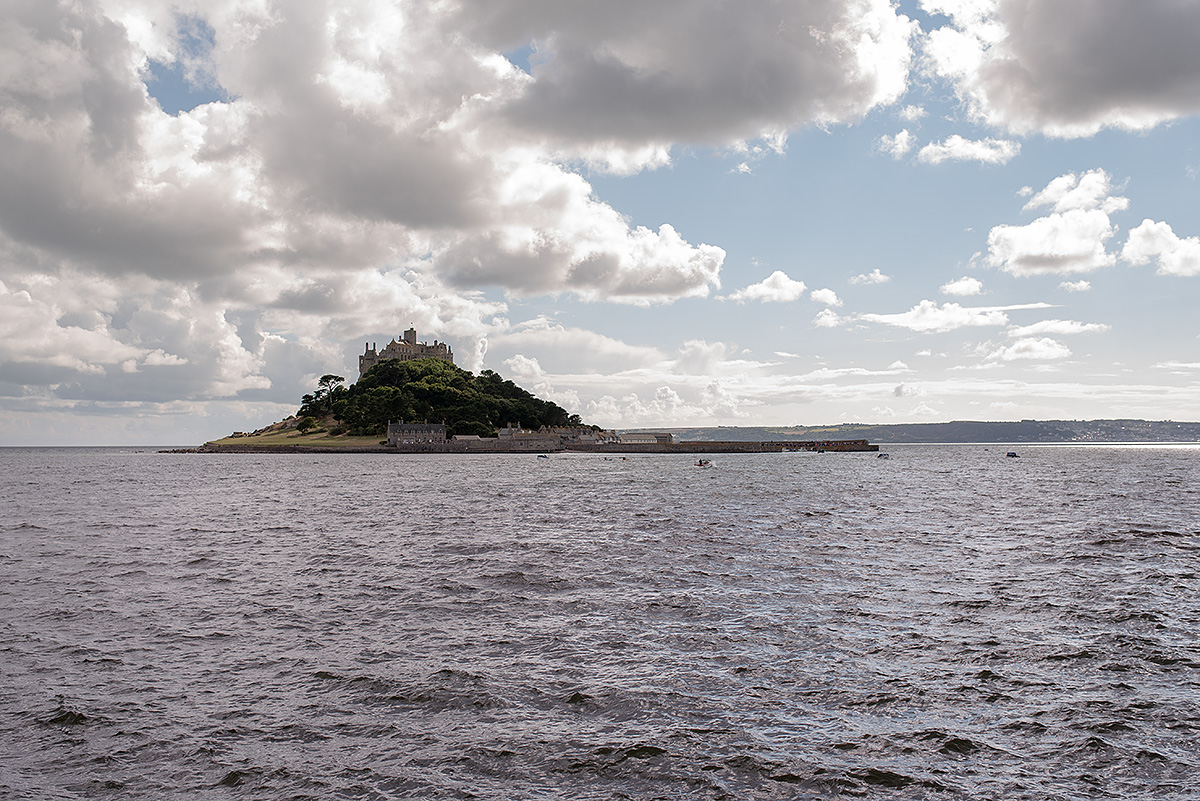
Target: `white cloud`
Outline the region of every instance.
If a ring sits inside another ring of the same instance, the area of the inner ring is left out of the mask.
[[[728,144],[728,151],[734,154],[750,156],[752,160],[760,160],[769,155],[781,156],[785,154],[788,140],[788,133],[786,129],[779,128],[767,131],[755,141],[749,141],[743,138]]]
[[[1127,207],[1128,199],[1113,195],[1110,177],[1102,170],[1093,170],[1082,175],[1068,174],[1056,178],[1026,204],[1026,209],[1050,206],[1053,212],[1024,226],[1000,225],[990,230],[988,263],[1016,276],[1089,272],[1115,263],[1116,256],[1107,252],[1106,243],[1115,233],[1109,214]]]
[[[927,116],[927,112],[922,106],[916,105],[906,105],[898,112],[901,119],[915,122]]]
[[[728,299],[740,302],[750,301],[769,302],[789,302],[797,300],[803,296],[806,290],[805,282],[792,279],[782,271],[775,271],[762,281],[739,290],[729,295]]]
[[[1122,258],[1132,264],[1141,265],[1154,260],[1158,266],[1157,273],[1161,275],[1171,275],[1188,277],[1200,274],[1200,237],[1179,238],[1167,223],[1146,219],[1131,231],[1122,252]]]
[[[399,334],[397,318],[413,323],[423,335],[453,336],[459,363],[478,369],[476,342],[485,342],[490,318],[505,308],[412,276],[408,281],[400,273],[360,273],[289,282],[282,274],[262,287],[253,274],[242,277],[246,302],[232,303],[223,297],[210,297],[201,285],[134,276],[111,277],[65,269],[61,275],[11,276],[0,306],[20,302],[0,313],[0,328],[11,321],[0,350],[0,382],[18,382],[28,394],[39,386],[50,404],[54,398],[105,399],[152,403],[238,397],[247,401],[293,403],[312,387],[306,378],[332,372],[353,376],[354,363],[346,364],[345,344],[381,331]]]
[[[539,317],[493,336],[491,353],[522,386],[583,416],[590,422],[608,426],[673,425],[742,419],[755,404],[763,382],[770,384],[769,371],[779,363],[747,361],[745,351],[729,343],[689,339],[670,355],[653,348],[630,345],[591,331],[565,328],[551,320]],[[625,394],[614,396],[613,386],[623,387]],[[580,353],[587,353],[587,359],[580,359]]]
[[[967,327],[992,326],[1003,326],[1009,322],[1005,311],[1032,308],[1043,308],[1047,304],[1028,304],[1000,307],[964,307],[948,301],[940,306],[933,300],[923,300],[907,312],[887,314],[859,314],[858,319],[895,326],[918,332],[945,332]]]
[[[1071,351],[1065,346],[1053,339],[1046,337],[1021,339],[1009,346],[996,349],[985,357],[987,361],[998,361],[1007,362],[1023,360],[1057,360],[1067,358],[1071,355]]]
[[[1059,284],[1059,288],[1069,292],[1077,293],[1090,291],[1091,287],[1090,281],[1082,280],[1072,282],[1064,281]]]
[[[675,373],[698,376],[712,376],[724,372],[736,372],[748,363],[735,358],[738,353],[737,347],[721,342],[708,342],[704,340],[688,340],[682,345],[670,367]]]
[[[710,419],[710,410],[698,403],[686,401],[672,386],[664,385],[654,390],[649,400],[643,400],[636,391],[618,398],[606,394],[586,404],[585,419],[597,421],[599,425],[631,427],[693,423]]]
[[[965,276],[949,282],[941,286],[940,291],[943,294],[962,296],[972,296],[982,294],[982,282],[975,278],[969,276]]]
[[[812,292],[810,296],[812,300],[833,307],[841,306],[843,302],[832,289],[824,288]]]
[[[880,269],[876,268],[870,273],[857,275],[850,278],[850,283],[856,285],[866,285],[887,283],[891,280],[890,276],[881,273]]]
[[[1108,332],[1111,328],[1110,324],[1084,323],[1075,321],[1054,319],[1041,321],[1030,325],[1012,328],[1006,333],[1011,337],[1025,338],[1049,335],[1053,336]]]
[[[557,329],[552,321],[540,320],[527,324],[543,334],[540,343],[525,339],[518,357],[505,354],[497,357],[508,372],[521,378],[522,386],[535,386],[544,397],[578,399],[578,407],[559,401],[565,407],[600,425],[638,426],[731,423],[768,414],[778,403],[807,403],[811,397],[847,398],[860,392],[877,393],[878,379],[894,380],[909,370],[901,363],[893,363],[884,370],[855,367],[819,368],[797,376],[782,370],[779,360],[764,362],[749,361],[745,351],[729,343],[687,339],[673,354],[652,354],[648,360],[630,360],[623,369],[611,362],[596,370],[590,359],[562,358],[555,351],[548,360],[544,355]],[[500,335],[496,335],[493,357],[514,343],[499,343]],[[812,353],[801,355],[779,353],[784,358],[812,359]]]
[[[578,177],[562,173],[559,168],[542,165],[535,171],[540,174],[510,204],[514,217],[510,225],[457,235],[443,248],[433,251],[431,266],[452,284],[464,288],[502,286],[526,295],[569,290],[588,300],[604,299],[643,304],[685,297],[703,297],[720,284],[719,272],[725,256],[723,249],[708,245],[691,246],[669,223],[654,231],[640,226],[630,229],[626,221],[610,207],[591,200],[589,186]]]
[[[508,369],[510,375],[517,380],[538,383],[544,381],[545,373],[538,359],[519,354],[502,361],[503,365]]]
[[[945,14],[952,23],[929,33],[923,49],[932,72],[951,81],[974,115],[987,123],[1023,133],[1038,131],[1054,136],[1088,136],[1107,126],[1139,130],[1200,111],[1200,95],[1194,90],[1200,77],[1200,63],[1193,57],[1195,41],[1200,37],[1200,8],[1191,3],[1165,2],[1104,4],[1102,14],[1095,0],[976,0],[924,0],[922,7],[931,14]]]
[[[931,143],[923,147],[918,153],[917,159],[923,163],[937,164],[947,161],[976,161],[987,164],[1005,164],[1020,153],[1020,144],[1012,140],[999,140],[990,138],[982,140],[969,140],[957,134],[951,136],[941,143]]]
[[[194,293],[162,282],[139,279],[120,281],[71,272],[62,279],[47,277],[28,279],[20,290],[0,282],[0,366],[7,381],[45,386],[52,397],[160,402],[177,399],[221,398],[270,388],[264,358],[271,343],[261,338],[249,346],[225,312]]]
[[[1094,169],[1079,175],[1072,173],[1065,174],[1054,179],[1042,190],[1033,195],[1024,208],[1028,210],[1049,206],[1053,212],[1060,213],[1073,210],[1088,210],[1099,209],[1107,215],[1128,208],[1129,202],[1127,198],[1113,195],[1114,188],[1111,177],[1103,169]]]
[[[912,409],[908,414],[912,417],[934,419],[942,417],[942,412],[928,403],[922,402]]]
[[[502,361],[508,375],[523,388],[541,398],[557,403],[569,412],[576,413],[584,406],[578,392],[572,389],[560,390],[553,385],[551,377],[546,374],[538,359],[518,355]]]
[[[50,297],[35,297],[27,290],[12,290],[0,281],[0,363],[21,363],[60,368],[66,371],[103,376],[106,368],[131,360],[148,359],[151,353],[120,341],[104,326],[101,315],[95,315],[93,325],[80,325],[61,322],[63,313]]]
[[[148,366],[166,366],[183,365],[188,363],[187,359],[171,354],[166,353],[160,348],[149,352],[144,358],[142,363]]]
[[[894,135],[882,135],[877,142],[877,148],[882,152],[891,156],[895,159],[900,159],[912,148],[913,144],[912,137],[908,130],[904,129]]]
[[[1073,210],[1062,214],[1056,213],[1039,219],[1025,226],[1000,225],[993,228],[989,234],[989,248],[988,263],[1017,276],[1087,272],[1112,265],[1116,257],[1106,251],[1105,243],[1115,234],[1108,215],[1098,210]]]
[[[820,312],[814,317],[813,324],[818,327],[827,328],[833,328],[838,326],[844,321],[838,314],[831,309],[827,308]]]
[[[511,358],[535,352],[540,363],[553,373],[583,372],[596,373],[619,373],[625,371],[652,368],[667,361],[668,357],[657,348],[630,344],[618,339],[585,329],[567,326],[542,316],[508,327],[493,331],[488,338],[488,352],[503,358],[509,354]],[[580,354],[587,354],[586,364],[581,364]]]

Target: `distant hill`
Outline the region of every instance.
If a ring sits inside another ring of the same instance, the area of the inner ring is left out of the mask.
[[[961,421],[915,424],[871,424],[849,423],[827,426],[755,427],[690,427],[640,430],[669,431],[680,441],[704,440],[731,441],[865,439],[875,443],[1050,443],[1073,442],[1200,442],[1200,422],[1151,421],[1130,419],[1107,419],[1103,420],[1024,420],[1016,422]]]

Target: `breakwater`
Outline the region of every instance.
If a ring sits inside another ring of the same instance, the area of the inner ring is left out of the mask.
[[[399,453],[407,454],[428,453],[456,454],[479,453],[555,453],[572,452],[602,454],[700,454],[775,453],[791,451],[844,453],[849,452],[876,452],[880,447],[865,440],[781,441],[691,441],[664,443],[602,443],[554,442],[547,439],[527,440],[509,440],[486,438],[477,440],[412,443],[406,443],[395,446],[326,446],[291,444],[264,445],[246,444],[207,444],[199,447],[162,450],[166,453]]]
[[[564,447],[565,451],[595,453],[674,453],[697,454],[722,453],[776,453],[788,451],[821,452],[876,452],[880,447],[863,440],[790,441],[691,441],[647,444],[574,444]]]

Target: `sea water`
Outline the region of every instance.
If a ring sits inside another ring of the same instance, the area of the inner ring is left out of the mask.
[[[714,454],[712,469],[697,469],[694,456],[504,455],[185,455],[133,449],[2,449],[0,463],[0,795],[6,799],[807,799],[991,799],[1196,798],[1200,778],[1200,450],[1189,447],[1090,447],[1004,446],[885,446],[888,460],[869,454]]]

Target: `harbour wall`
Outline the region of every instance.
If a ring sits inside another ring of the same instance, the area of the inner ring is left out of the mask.
[[[880,447],[865,440],[782,441],[691,441],[664,443],[567,443],[544,440],[504,440],[487,438],[478,440],[402,444],[398,446],[352,447],[290,445],[207,445],[196,448],[172,449],[164,452],[182,453],[213,452],[222,453],[455,453],[553,453],[572,452],[602,454],[709,454],[732,453],[775,453],[793,451],[840,453],[849,452],[877,452]]]
[[[572,444],[565,447],[566,451],[596,453],[674,453],[697,454],[720,453],[776,453],[786,451],[827,452],[875,452],[880,449],[866,440],[828,440],[818,441],[690,441],[648,444]]]

